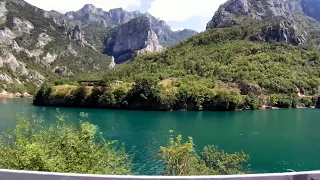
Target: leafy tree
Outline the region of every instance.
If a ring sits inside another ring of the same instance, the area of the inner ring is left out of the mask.
[[[54,90],[54,89],[53,85],[46,83],[44,84],[43,84],[37,92],[34,98],[33,103],[35,105],[41,105],[45,104],[47,100],[51,95],[51,94]]]
[[[99,135],[97,126],[86,122],[81,121],[78,126],[67,125],[63,116],[57,116],[57,123],[48,127],[42,125],[43,120],[37,117],[27,118],[17,115],[18,122],[14,130],[5,136],[2,140],[0,146],[0,168],[7,169],[28,170],[54,172],[85,173],[96,174],[113,174],[126,175],[131,173],[131,158],[125,152],[123,148],[117,148],[117,142],[106,140],[101,133]]]
[[[225,153],[223,150],[218,150],[220,149],[216,146],[206,146],[201,154],[201,156],[204,160],[205,162],[207,167],[211,168],[214,172],[216,174],[220,174],[224,175],[229,174],[241,174],[245,172],[245,167],[244,169],[243,164],[247,162],[249,158],[250,157],[242,152],[236,152],[232,154]]]
[[[215,146],[206,146],[201,153],[201,155],[198,155],[194,146],[193,138],[189,137],[187,141],[183,142],[181,135],[174,137],[170,134],[168,145],[160,148],[160,151],[158,155],[160,159],[164,161],[166,173],[165,174],[174,176],[189,175],[200,175],[237,174],[246,172],[243,164],[247,162],[250,157],[242,152],[238,152],[231,154],[226,153],[220,150]]]
[[[87,91],[85,86],[80,86],[80,87],[76,89],[70,94],[68,98],[71,104],[74,105],[84,105],[82,104],[86,101],[87,95]]]
[[[194,147],[193,139],[190,136],[188,141],[184,143],[182,143],[182,136],[180,135],[175,138],[171,136],[169,139],[169,143],[168,146],[162,147],[160,148],[159,157],[161,159],[164,161],[167,173],[165,174],[167,175],[176,176],[180,176],[184,175],[188,176],[193,175],[208,175],[214,173],[207,166],[206,168],[205,162],[198,156]]]

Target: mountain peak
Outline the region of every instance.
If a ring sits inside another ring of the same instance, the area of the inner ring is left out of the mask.
[[[118,8],[114,8],[109,10],[110,14],[112,12],[124,12],[124,9],[120,7]]]
[[[103,9],[99,8],[98,8],[92,4],[87,4],[81,9],[79,10],[82,12],[88,14],[96,14],[103,15],[104,13]]]
[[[276,17],[289,17],[294,14],[303,13],[301,2],[300,0],[259,0],[261,1],[253,0],[230,0],[225,3],[219,7],[218,11],[217,11],[212,19],[208,24],[207,29],[221,27],[229,27],[235,25],[239,25],[244,17],[248,17],[254,20],[259,20],[268,19]],[[307,0],[310,1],[320,1],[318,0]],[[303,0],[301,1],[307,1]]]
[[[232,27],[238,25],[245,26],[252,31],[249,33],[253,36],[250,39],[261,41],[267,41],[284,42],[295,45],[300,45],[304,46],[312,44],[315,42],[320,42],[319,34],[318,30],[320,26],[320,21],[316,21],[320,19],[320,6],[319,4],[320,0],[259,0],[261,1],[253,0],[230,0],[219,7],[218,11],[215,14],[212,19],[207,25],[207,29]]]
[[[85,4],[83,8],[81,9],[83,10],[91,12],[96,10],[97,8],[92,4]]]

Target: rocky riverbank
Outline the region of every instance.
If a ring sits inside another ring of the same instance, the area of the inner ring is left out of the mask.
[[[31,96],[30,94],[26,92],[22,93],[19,92],[13,93],[8,92],[3,90],[0,94],[0,99],[7,98],[32,98],[32,94]]]

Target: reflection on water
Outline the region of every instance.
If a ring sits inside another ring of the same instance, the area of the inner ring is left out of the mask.
[[[217,145],[228,152],[239,151],[243,150],[246,153],[250,154],[250,161],[249,166],[253,172],[279,172],[292,170],[299,171],[320,169],[320,145],[318,145],[320,138],[319,130],[320,124],[320,119],[316,118],[320,116],[320,110],[312,109],[293,109],[238,112],[153,112],[131,111],[117,111],[93,109],[77,109],[59,108],[58,111],[63,114],[66,114],[73,123],[77,123],[80,118],[80,113],[83,112],[87,114],[87,120],[94,124],[98,125],[108,138],[117,140],[121,143],[125,143],[128,151],[134,155],[134,171],[141,174],[160,174],[162,165],[156,157],[160,146],[166,144],[169,130],[173,130],[177,133],[184,135],[184,137],[193,136],[197,149],[202,149],[205,145],[210,144]],[[44,116],[47,123],[54,122],[57,112],[57,108],[47,107],[35,107],[30,105],[31,100],[25,99],[2,100],[0,102],[1,123],[0,130],[3,131],[13,127],[15,123],[15,114],[24,111],[28,115],[35,114]]]

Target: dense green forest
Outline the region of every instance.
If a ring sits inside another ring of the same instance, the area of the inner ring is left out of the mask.
[[[120,145],[117,141],[105,139],[103,134],[99,131],[98,127],[85,121],[86,114],[82,112],[80,123],[72,124],[66,120],[64,115],[58,114],[56,123],[49,125],[44,125],[42,118],[34,116],[30,117],[26,117],[22,115],[17,115],[17,124],[14,130],[3,134],[5,135],[0,142],[0,168],[4,169],[25,170],[52,172],[83,173],[90,174],[126,175],[133,174],[132,169],[132,157],[135,154],[128,154],[125,150],[124,145]],[[163,163],[164,172],[163,175],[197,175],[238,174],[248,171],[243,166],[250,157],[242,152],[237,152],[230,154],[226,153],[214,146],[206,146],[201,154],[197,153],[192,138],[185,142],[183,142],[181,134],[175,138],[171,134],[168,144],[160,148],[158,156]]]
[[[314,106],[319,87],[320,67],[320,53],[310,47],[309,48],[274,42],[259,42],[253,40],[254,29],[249,26],[240,26],[229,28],[208,30],[162,52],[143,55],[133,59],[131,63],[123,64],[112,70],[105,73],[103,79],[105,87],[77,87],[72,90],[54,93],[57,88],[46,84],[38,93],[35,99],[35,105],[50,105],[49,99],[54,98],[56,94],[65,98],[65,105],[126,109],[161,110],[220,110],[257,109],[263,105],[287,108],[300,106],[307,107]],[[299,97],[298,92],[304,96]]]

